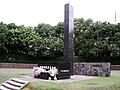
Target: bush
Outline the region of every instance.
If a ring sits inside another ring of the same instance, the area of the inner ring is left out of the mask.
[[[102,57],[98,56],[100,57],[96,56],[75,56],[74,59],[75,63],[76,61],[79,62],[109,62],[113,65],[120,65],[120,56],[115,56],[117,57],[113,56],[113,57],[108,56],[104,57],[100,56]]]
[[[9,54],[7,55],[0,55],[0,62],[5,63],[35,63],[35,61],[33,57],[31,56],[21,55]]]
[[[0,55],[0,63],[23,63],[36,64],[40,62],[41,61],[64,61],[64,57],[62,56],[43,56],[43,55],[35,57],[33,56],[27,55],[23,55],[17,54],[19,55],[15,54],[9,54],[7,55]],[[114,57],[116,56],[112,57],[107,57],[109,56],[104,57],[90,56],[74,56],[74,62],[109,62],[113,65],[120,65],[120,56]]]
[[[14,54],[10,54],[8,55],[0,55],[0,63],[24,63],[35,64],[40,62],[38,61],[62,61],[63,60],[63,56],[43,56],[35,57],[28,55],[18,55]]]

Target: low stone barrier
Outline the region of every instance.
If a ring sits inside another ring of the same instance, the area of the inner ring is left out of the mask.
[[[111,65],[111,70],[120,70],[120,65]]]
[[[111,65],[110,67],[110,63],[83,63],[77,62],[73,64],[73,74],[76,75],[81,75],[96,76],[110,76],[111,72],[111,68],[113,70],[120,70],[120,65]],[[11,63],[0,63],[0,68],[31,68],[39,66],[37,65],[39,64],[25,64]]]
[[[82,63],[76,62],[78,63],[74,63],[73,67],[74,65],[73,70],[73,74],[78,75],[82,75],[95,76],[106,76],[106,77],[111,75],[110,63]]]
[[[30,68],[37,67],[37,64],[24,64],[20,63],[22,64],[18,63],[0,63],[0,68]]]

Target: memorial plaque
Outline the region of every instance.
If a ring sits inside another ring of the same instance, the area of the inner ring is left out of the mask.
[[[74,49],[73,32],[74,34],[73,27],[73,21],[74,23],[73,18],[73,8],[70,4],[66,4],[65,7],[65,8],[64,12],[65,10],[64,15],[64,59],[65,61],[70,63],[70,73],[72,76],[73,72],[73,61]]]

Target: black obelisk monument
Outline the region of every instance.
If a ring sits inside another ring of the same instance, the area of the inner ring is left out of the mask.
[[[73,21],[74,23],[73,18],[73,7],[68,3],[69,4],[65,4],[64,11],[64,58],[65,62],[69,62],[70,64],[70,75],[73,75],[73,62],[74,48],[74,41],[72,40],[74,40],[73,36],[74,32],[73,27]]]

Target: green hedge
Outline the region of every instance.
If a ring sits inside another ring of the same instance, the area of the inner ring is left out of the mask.
[[[74,60],[78,62],[109,62],[113,65],[120,65],[120,56],[114,57],[110,57],[108,56],[104,57],[100,56],[102,57],[98,56],[100,57],[95,56],[97,57],[93,56],[74,56]]]
[[[63,61],[63,56],[43,56],[35,57],[31,56],[27,55],[29,56],[25,55],[20,55],[11,54],[7,55],[0,55],[0,63],[24,63],[35,64],[40,62],[38,61]]]
[[[29,56],[25,55],[20,55],[11,54],[7,55],[0,55],[0,63],[24,63],[35,64],[40,62],[38,61],[63,61],[64,59],[64,57],[62,56],[43,56],[35,57],[31,56],[27,55]],[[74,56],[74,62],[109,62],[113,65],[120,65],[120,56],[118,57],[102,57],[88,56],[83,56],[85,57],[81,56]]]
[[[35,63],[35,61],[33,57],[24,55],[18,55],[10,54],[8,55],[0,55],[0,62],[5,63]]]

